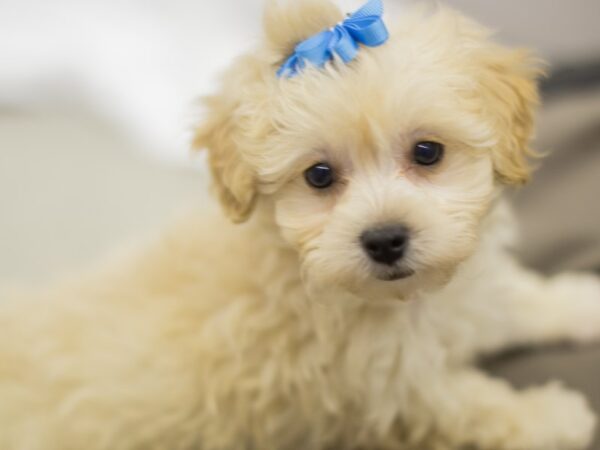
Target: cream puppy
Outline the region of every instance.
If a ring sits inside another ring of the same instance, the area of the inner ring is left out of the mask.
[[[390,41],[375,48],[360,47],[358,57],[346,65],[337,59],[321,69],[308,66],[294,77],[275,76],[297,43],[339,22],[344,15],[326,0],[269,2],[263,41],[256,51],[239,59],[224,77],[221,91],[206,100],[206,118],[198,131],[196,145],[208,149],[215,190],[228,218],[204,213],[185,218],[158,241],[98,270],[40,293],[7,297],[0,306],[0,450],[259,450],[394,449],[573,450],[587,447],[596,422],[583,397],[556,384],[520,391],[472,366],[474,356],[516,344],[543,343],[566,339],[586,342],[600,336],[600,283],[592,275],[572,274],[546,279],[519,266],[507,252],[514,235],[509,211],[500,199],[503,186],[525,183],[530,173],[527,160],[539,69],[530,55],[491,44],[485,29],[449,10],[404,15],[391,29]]]

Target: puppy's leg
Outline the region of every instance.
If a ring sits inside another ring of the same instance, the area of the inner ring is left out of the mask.
[[[432,399],[429,403],[440,434],[439,438],[442,443],[439,448],[475,448],[483,450],[573,450],[586,448],[590,443],[595,426],[595,419],[583,396],[578,393],[564,389],[556,383],[519,392],[515,391],[504,381],[493,379],[474,369],[467,369],[444,375],[443,389],[436,392],[444,398]]]
[[[523,268],[511,260],[497,261],[493,274],[465,297],[448,306],[454,309],[450,313],[458,320],[446,324],[448,341],[452,343],[449,350],[461,360],[482,353],[489,353],[513,346],[571,341],[579,343],[586,343],[600,338],[600,278],[591,274],[575,273],[563,274],[548,278]]]
[[[515,291],[515,297],[512,302],[514,321],[525,342],[543,343],[564,340],[585,343],[596,340],[600,338],[600,278],[592,274],[578,273],[566,273],[547,279],[531,273],[524,273],[521,278],[521,283]]]
[[[519,280],[505,304],[510,322],[507,330],[511,335],[505,337],[509,344],[542,344],[563,341],[571,341],[579,343],[587,343],[600,338],[600,278],[592,274],[578,273],[565,273],[548,279],[537,274],[524,271],[514,277]]]

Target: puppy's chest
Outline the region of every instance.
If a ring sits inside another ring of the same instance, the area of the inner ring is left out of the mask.
[[[258,378],[265,379],[267,372],[273,384],[270,389],[280,389],[286,403],[311,400],[318,409],[345,411],[349,408],[368,408],[372,402],[396,401],[415,385],[420,385],[443,363],[443,350],[427,319],[404,309],[362,308],[341,311],[334,308],[320,307],[312,310],[304,317],[289,315],[273,323],[270,330],[263,330],[261,338],[254,342],[255,349],[248,348],[246,355],[253,355],[246,360],[249,365],[248,370]]]
[[[210,365],[204,395],[219,404],[217,410],[227,412],[227,424],[233,414],[239,418],[240,432],[257,441],[276,439],[281,441],[279,448],[310,448],[305,441],[314,433],[325,433],[335,440],[341,436],[352,436],[366,426],[369,417],[385,412],[395,415],[400,405],[408,405],[417,388],[430,385],[427,379],[435,373],[439,360],[435,340],[422,316],[405,308],[337,307],[332,304],[316,304],[282,308],[280,304],[271,304],[266,309],[264,303],[249,305],[234,329],[228,327],[227,340],[219,344],[218,361]],[[256,430],[262,430],[267,435],[255,436]]]

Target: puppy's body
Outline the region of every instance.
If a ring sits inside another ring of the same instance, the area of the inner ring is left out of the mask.
[[[422,31],[415,20],[408,18],[389,47],[365,52],[352,66],[307,71],[295,80],[275,80],[274,73],[286,40],[309,36],[336,18],[338,12],[324,1],[304,1],[283,13],[274,6],[267,20],[268,46],[240,61],[226,78],[224,92],[209,100],[209,118],[198,134],[198,143],[208,147],[217,193],[229,217],[246,224],[234,226],[220,216],[197,215],[184,219],[158,242],[73,283],[57,286],[41,294],[2,303],[0,312],[0,450],[77,450],[382,449],[449,449],[576,450],[590,442],[595,419],[581,396],[554,385],[518,393],[503,382],[488,378],[469,364],[476,355],[514,344],[572,339],[584,342],[600,334],[600,285],[594,277],[579,275],[546,280],[519,267],[506,252],[513,234],[508,212],[498,199],[502,184],[522,182],[527,175],[525,154],[536,90],[523,57],[485,43],[481,29],[449,12],[437,14]],[[368,260],[358,238],[366,228],[400,222],[411,231],[409,248],[397,267],[383,267]],[[307,186],[301,171],[318,161],[327,161],[338,170],[337,186],[322,192]],[[410,157],[414,142],[435,138],[447,145],[444,159],[434,168],[419,167]]]
[[[228,449],[243,448],[304,449],[341,448],[450,448],[475,441],[486,448],[579,448],[588,440],[593,421],[581,397],[552,386],[518,395],[502,382],[490,380],[464,365],[479,351],[491,351],[513,343],[585,337],[600,322],[594,279],[564,280],[564,292],[553,290],[534,275],[521,274],[505,251],[508,224],[499,211],[489,222],[480,251],[467,261],[447,288],[404,302],[382,298],[366,299],[333,290],[316,303],[305,294],[297,258],[258,215],[251,223],[235,227],[219,217],[189,216],[156,244],[75,285],[58,287],[37,299],[20,299],[18,303],[1,305],[0,320],[2,331],[0,377],[0,448],[7,449]],[[573,308],[567,295],[581,301]]]

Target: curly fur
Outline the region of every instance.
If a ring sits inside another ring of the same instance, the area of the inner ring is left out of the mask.
[[[278,80],[273,73],[295,43],[342,18],[335,5],[323,0],[269,1],[265,18],[265,37],[258,49],[237,61],[223,78],[222,90],[206,100],[206,116],[196,135],[196,146],[208,148],[215,192],[227,217],[202,211],[182,219],[156,241],[86,274],[35,293],[12,294],[0,305],[0,450],[272,450],[379,449],[440,450],[472,447],[487,450],[581,450],[590,442],[596,420],[583,397],[555,383],[519,392],[473,367],[474,357],[512,345],[569,339],[583,343],[600,336],[600,283],[591,275],[572,274],[546,279],[519,266],[506,250],[514,241],[512,218],[500,195],[504,185],[522,183],[531,175],[527,157],[537,96],[538,63],[524,52],[505,49],[490,42],[486,30],[449,9],[407,14],[394,26],[390,42],[379,48],[361,50],[359,58],[346,66],[334,62],[323,70],[308,69],[299,78]],[[415,275],[398,281],[383,281],[356,241],[361,230],[387,222],[402,222],[414,231],[405,261]],[[439,139],[448,149],[441,164],[428,170],[414,165],[409,156],[413,144],[423,139]],[[316,192],[304,183],[303,170],[325,159],[339,172],[339,182],[329,192]]]

